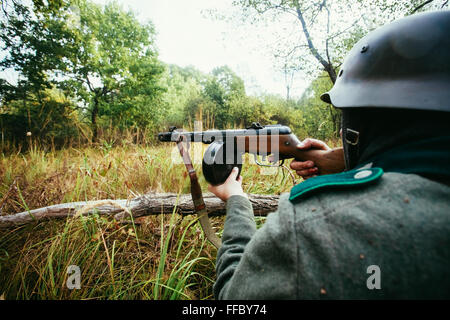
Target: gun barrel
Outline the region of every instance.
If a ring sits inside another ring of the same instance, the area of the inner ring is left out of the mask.
[[[203,132],[188,132],[173,131],[169,132],[163,132],[158,134],[158,137],[159,141],[164,142],[177,142],[182,137],[186,137],[184,138],[188,141],[199,141],[197,142],[203,141]]]
[[[158,134],[159,141],[164,142],[176,142],[182,137],[191,142],[202,142],[206,144],[212,143],[214,141],[224,141],[228,139],[233,139],[238,136],[249,136],[272,135],[280,135],[291,134],[292,132],[289,127],[281,125],[268,125],[258,129],[251,128],[247,129],[213,130],[204,131],[184,132],[175,130],[168,132],[163,132]]]

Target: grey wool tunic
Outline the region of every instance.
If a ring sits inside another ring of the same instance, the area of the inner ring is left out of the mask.
[[[257,230],[251,204],[244,196],[232,196],[227,202],[227,213],[222,240],[222,246],[218,251],[216,268],[217,278],[214,288],[215,299],[407,299],[450,298],[450,187],[413,174],[385,173],[376,183],[351,189],[346,188],[321,191],[294,203],[289,200],[289,194],[282,194],[277,211],[269,214],[263,226]]]

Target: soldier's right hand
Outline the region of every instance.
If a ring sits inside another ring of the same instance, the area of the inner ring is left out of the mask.
[[[293,160],[290,165],[291,169],[295,170],[298,175],[304,179],[306,179],[317,176],[319,171],[314,162],[310,160],[304,161]],[[307,138],[301,144],[297,146],[297,148],[304,151],[312,149],[325,150],[330,150],[330,147],[324,142],[320,140],[315,139]]]

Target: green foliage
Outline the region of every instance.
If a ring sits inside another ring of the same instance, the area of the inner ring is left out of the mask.
[[[0,70],[13,69],[20,74],[16,84],[10,83],[2,78],[0,82],[0,97],[4,101],[19,100],[17,99],[27,100],[30,94],[39,99],[42,91],[51,88],[52,82],[49,76],[48,72],[55,72],[63,67],[64,64],[61,58],[64,56],[70,46],[63,42],[63,38],[66,34],[63,27],[62,16],[57,12],[54,13],[52,20],[48,20],[50,16],[46,10],[42,11],[37,10],[33,12],[25,6],[17,2],[13,2],[13,11],[8,14],[6,19],[0,19],[0,28],[2,32],[0,36],[2,47],[6,54],[0,62]]]
[[[62,145],[67,139],[77,137],[79,133],[76,126],[79,125],[78,118],[71,101],[66,99],[66,97],[56,90],[46,90],[41,93],[39,100],[31,96],[26,100],[15,100],[8,102],[8,104],[0,109],[0,130],[4,139],[17,143],[21,141],[25,141],[29,143],[36,139],[45,144],[53,146],[58,145]]]
[[[163,117],[165,112],[161,108],[161,97],[165,89],[160,82],[164,68],[157,58],[157,52],[154,46],[155,29],[151,23],[143,24],[139,23],[133,13],[124,11],[114,2],[103,7],[84,0],[65,1],[56,11],[53,7],[37,7],[34,11],[23,5],[14,3],[14,9],[0,25],[6,32],[1,35],[3,48],[7,53],[0,63],[1,70],[14,69],[20,74],[17,83],[10,83],[3,79],[0,83],[0,93],[4,110],[9,106],[8,102],[22,100],[24,105],[35,100],[42,104],[43,92],[51,88],[58,88],[73,101],[72,106],[77,109],[81,119],[89,118],[93,134],[93,140],[97,140],[98,126],[113,125],[120,128],[156,126]],[[28,126],[27,131],[33,130]]]
[[[70,88],[74,95],[85,107],[91,115],[91,121],[94,131],[94,141],[96,138],[97,116],[105,119],[107,124],[110,120],[113,125],[123,128],[134,126],[146,126],[152,123],[157,123],[163,115],[159,107],[160,98],[164,90],[159,81],[164,69],[162,65],[157,59],[157,53],[154,47],[154,38],[155,32],[152,23],[140,24],[132,13],[123,11],[117,4],[111,3],[103,7],[89,2],[79,1],[74,1],[76,11],[72,13],[77,24],[71,26],[72,40],[76,43],[75,50],[68,58],[70,63],[65,74],[69,76],[71,80],[61,81],[63,87]]]
[[[233,122],[233,102],[235,102],[246,97],[243,81],[227,66],[222,66],[213,70],[204,87],[204,96],[208,98],[212,103],[212,110],[209,110],[210,114],[213,115],[213,123],[219,128],[224,128],[230,126]]]
[[[339,128],[339,113],[330,106],[326,105],[319,99],[319,95],[331,89],[331,82],[323,75],[314,80],[299,101],[289,100],[277,95],[249,96],[245,93],[245,88],[242,80],[227,66],[214,69],[210,74],[205,74],[192,67],[183,68],[173,65],[168,65],[163,76],[164,84],[168,88],[163,98],[168,115],[162,125],[166,127],[173,125],[193,129],[195,120],[202,120],[203,128],[208,129],[212,128],[247,127],[253,122],[259,122],[263,124],[282,124],[290,126],[300,137],[315,137],[323,139],[335,138],[338,134]]]
[[[340,128],[340,112],[330,105],[326,105],[320,98],[321,94],[326,92],[331,89],[332,85],[331,81],[325,73],[316,78],[305,91],[298,104],[298,108],[303,111],[304,119],[303,129],[311,136],[313,136],[318,139],[326,140],[332,137],[338,137],[338,133]]]
[[[252,114],[254,114],[253,108],[262,103],[256,97],[248,97],[245,92],[244,82],[227,66],[216,68],[209,74],[204,74],[192,67],[182,68],[170,64],[167,72],[164,77],[168,88],[167,92],[164,96],[164,101],[167,106],[168,113],[166,125],[189,126],[193,126],[194,120],[202,120],[204,127],[209,128],[215,127],[220,128],[224,128],[236,125],[242,124],[246,125],[250,123]]]
[[[195,115],[198,110],[197,103],[201,104],[201,102],[196,102],[196,100],[201,99],[202,85],[206,78],[204,74],[192,67],[181,68],[181,67],[174,65],[168,65],[163,76],[164,86],[168,88],[166,92],[163,96],[164,109],[167,110],[166,119],[166,125],[175,125],[182,128],[186,119],[190,122],[195,119]]]
[[[133,130],[137,131],[135,141],[140,140],[139,132],[155,133],[171,125],[192,128],[195,120],[201,120],[205,129],[214,128],[247,127],[253,122],[289,125],[300,136],[312,136],[324,139],[336,136],[339,128],[337,111],[319,101],[318,96],[329,89],[329,83],[325,83],[318,78],[312,82],[300,101],[288,100],[279,96],[265,95],[257,97],[247,95],[243,80],[228,66],[216,67],[208,75],[191,66],[183,68],[175,65],[166,65],[159,60],[155,44],[155,27],[150,23],[140,23],[132,12],[125,11],[115,2],[102,6],[86,0],[68,0],[50,4],[35,1],[31,8],[14,1],[12,8],[0,23],[5,31],[0,37],[5,54],[0,62],[0,69],[5,70],[15,69],[18,74],[17,83],[12,83],[0,78],[0,125],[2,132],[2,149],[4,140],[27,144],[36,139],[45,143],[63,145],[65,140],[82,136],[84,141],[90,136],[93,141],[98,141],[105,131],[115,132]],[[347,35],[340,47],[343,53],[350,48],[355,38],[363,36],[363,30],[356,25]],[[269,2],[240,2],[239,4],[256,8],[267,7]],[[117,137],[104,137],[102,143],[113,144]],[[26,132],[31,132],[31,138],[27,137]]]

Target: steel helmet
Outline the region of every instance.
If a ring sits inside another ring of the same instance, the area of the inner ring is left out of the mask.
[[[321,96],[322,100],[339,108],[366,107],[397,108],[442,111],[450,111],[450,10],[421,13],[409,16],[388,24],[373,31],[356,43],[345,59],[333,88]]]

